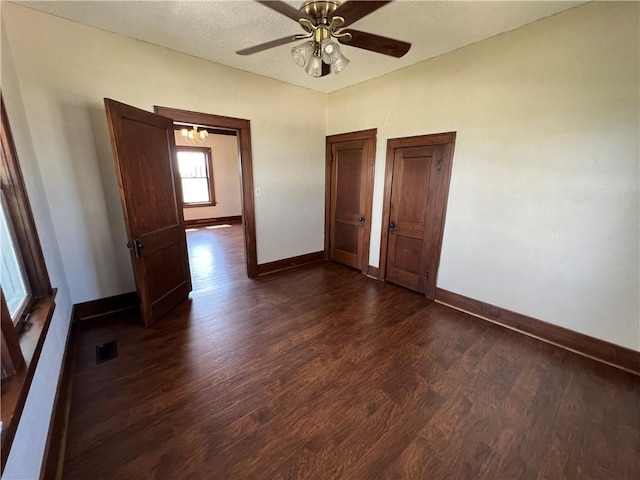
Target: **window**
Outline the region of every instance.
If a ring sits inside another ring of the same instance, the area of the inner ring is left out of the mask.
[[[51,287],[16,151],[3,100],[0,94],[0,188],[0,272],[1,376],[2,380],[0,417],[1,433],[0,451],[1,455],[1,470],[4,468],[29,390],[55,306],[55,290]]]
[[[177,157],[182,186],[183,201],[184,207],[203,206],[211,206],[216,204],[215,200],[213,182],[211,152],[211,148],[201,147],[177,147]]]
[[[17,248],[17,244],[13,227],[7,208],[4,192],[1,192],[0,197],[1,206],[0,211],[0,244],[2,247],[0,254],[0,283],[12,322],[16,326],[28,304],[31,292],[27,282],[23,264]]]

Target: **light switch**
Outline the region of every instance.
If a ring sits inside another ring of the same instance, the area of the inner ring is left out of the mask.
[[[259,187],[255,187],[255,195],[256,197],[260,197],[261,195],[261,188]]]

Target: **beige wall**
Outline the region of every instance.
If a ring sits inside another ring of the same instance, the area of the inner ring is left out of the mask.
[[[73,303],[132,291],[134,286],[104,110],[102,97],[107,97],[151,111],[157,105],[247,119],[251,121],[254,185],[261,188],[262,196],[255,199],[258,262],[263,263],[323,249],[324,139],[326,127],[326,115],[309,115],[307,105],[313,105],[322,112],[326,112],[326,95],[209,62],[92,28],[3,1],[2,9],[8,41],[14,54],[17,77],[21,85],[27,121],[32,132],[34,147],[45,182],[44,186],[69,283]]]
[[[387,138],[451,131],[458,132],[438,283],[439,287],[634,349],[640,350],[639,291],[639,72],[639,3],[595,3],[584,5],[512,32],[329,95],[328,135],[378,127],[371,252],[371,264],[377,265],[379,256],[385,153]]]
[[[6,480],[39,478],[41,463],[44,453],[56,390],[70,322],[72,305],[63,262],[56,233],[50,212],[49,200],[44,189],[47,179],[42,175],[25,112],[20,84],[17,77],[13,57],[3,24],[1,47],[1,66],[0,83],[13,135],[35,222],[52,286],[57,288],[56,305],[45,341],[8,459],[2,477]]]
[[[185,220],[203,219],[242,215],[242,209],[237,136],[209,134],[205,142],[197,146],[209,147],[212,153],[213,177],[216,205],[204,207],[190,207],[184,209],[184,216]],[[176,145],[194,146],[183,138],[178,130],[175,135]]]

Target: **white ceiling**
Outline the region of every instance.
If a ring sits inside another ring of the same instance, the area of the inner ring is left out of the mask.
[[[224,1],[220,0],[195,1],[32,1],[16,3],[122,35],[147,42],[215,62],[311,89],[327,93],[368,80],[533,22],[586,2],[564,1],[395,1],[353,24],[353,28],[411,42],[413,47],[403,58],[399,59],[346,46],[342,52],[352,61],[341,74],[317,78],[310,77],[291,60],[290,51],[292,44],[278,47],[249,56],[238,56],[234,51],[291,34],[302,33],[301,27],[293,21],[262,5],[249,0]],[[288,2],[298,8],[304,1]]]

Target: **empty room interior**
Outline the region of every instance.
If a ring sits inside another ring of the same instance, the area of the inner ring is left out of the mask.
[[[640,479],[640,3],[636,1],[122,1],[93,1],[1,1],[2,186],[2,409],[1,438],[3,480],[65,479]]]

